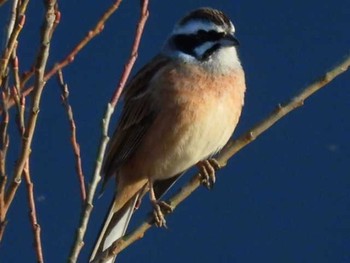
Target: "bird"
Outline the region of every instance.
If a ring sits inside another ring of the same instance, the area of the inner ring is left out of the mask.
[[[169,188],[185,171],[197,164],[201,171],[203,184],[210,188],[215,183],[215,170],[220,167],[213,156],[221,150],[231,137],[238,123],[244,103],[244,96],[246,88],[244,71],[238,56],[239,43],[235,35],[235,28],[229,17],[219,10],[208,7],[202,7],[188,13],[176,23],[171,34],[167,38],[159,54],[139,70],[128,83],[122,94],[124,102],[120,118],[108,148],[103,166],[104,184],[112,177],[116,177],[116,192],[109,211],[90,258],[90,262],[99,262],[94,259],[115,241],[124,235],[131,216],[147,191],[154,209],[155,224],[159,226],[166,226],[164,211],[171,211],[171,205],[159,200]],[[115,262],[115,257],[106,262]]]

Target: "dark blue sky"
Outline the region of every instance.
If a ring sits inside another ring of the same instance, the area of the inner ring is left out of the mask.
[[[269,262],[350,262],[350,144],[349,140],[350,122],[350,72],[337,79],[306,102],[304,106],[289,115],[235,156],[224,170],[220,171],[217,183],[212,192],[200,188],[168,218],[169,229],[151,229],[146,236],[119,255],[119,262]],[[333,66],[350,53],[350,2],[346,0],[324,1],[311,0],[307,1],[170,1],[152,0],[150,7],[150,15],[141,44],[139,56],[134,72],[156,54],[177,20],[190,10],[203,6],[211,6],[223,10],[234,22],[240,44],[240,55],[246,72],[247,86],[246,102],[240,124],[235,134],[237,136],[268,115],[278,103],[284,102]],[[45,90],[31,157],[31,165],[46,262],[53,263],[66,262],[80,213],[80,195],[74,168],[74,160],[69,139],[70,133],[65,112],[60,101],[60,90],[53,78],[48,82]],[[135,25],[139,15],[139,1],[123,1],[119,10],[106,25],[104,31],[77,56],[74,63],[64,69],[65,80],[69,84],[71,101],[78,128],[78,139],[81,145],[84,171],[87,179],[91,178],[100,132],[100,121],[106,104],[115,88],[133,40]],[[66,55],[94,24],[111,1],[74,1],[59,1],[62,19],[53,37],[49,67]],[[8,215],[8,224],[3,242],[0,246],[0,261],[5,263],[36,262],[32,246],[32,234],[27,214],[26,193],[23,183]],[[38,49],[38,36],[43,13],[42,2],[32,1],[29,6],[26,24],[20,39],[19,53],[23,70],[29,68]],[[86,262],[112,194],[112,183],[102,198],[96,201],[86,238],[86,245],[78,262]],[[12,125],[10,163],[14,163],[18,149],[16,128]],[[4,28],[10,2],[0,9],[0,27]],[[141,209],[132,225],[143,219],[150,206],[144,200],[145,210]],[[118,119],[115,114],[111,128]]]

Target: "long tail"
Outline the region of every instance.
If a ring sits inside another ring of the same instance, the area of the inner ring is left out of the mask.
[[[112,245],[112,243],[122,237],[125,233],[127,229],[130,220],[135,208],[136,203],[139,197],[139,192],[134,197],[129,200],[121,209],[115,212],[114,207],[115,200],[113,199],[112,203],[109,209],[109,212],[105,220],[101,231],[100,232],[99,237],[96,243],[89,262],[92,262],[97,255]],[[115,257],[107,261],[107,263],[112,263],[115,261],[116,257]]]

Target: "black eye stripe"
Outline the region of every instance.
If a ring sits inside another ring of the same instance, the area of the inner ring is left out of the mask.
[[[221,32],[218,32],[213,30],[207,31],[203,30],[199,30],[196,35],[199,38],[204,42],[207,41],[216,41],[220,39],[225,36],[225,33]]]
[[[213,42],[217,41],[225,36],[225,33],[212,30],[208,31],[203,30],[199,30],[196,34],[179,34],[172,37],[172,41],[177,48],[181,51],[191,55],[195,55],[194,50],[197,47],[206,42]]]
[[[201,42],[194,36],[196,35],[189,35],[182,34],[178,35],[175,35],[172,39],[173,42],[176,47],[181,51],[188,54],[193,55],[194,55],[194,50]]]

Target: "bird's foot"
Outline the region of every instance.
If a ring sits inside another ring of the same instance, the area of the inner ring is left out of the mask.
[[[153,213],[155,221],[156,226],[159,227],[163,227],[167,228],[166,221],[164,215],[173,212],[173,207],[169,204],[163,201],[155,200],[157,201],[152,201],[153,209],[154,207]]]
[[[213,188],[214,183],[215,185],[216,178],[216,174],[215,176],[216,171],[220,169],[221,167],[217,160],[212,158],[202,161],[200,161],[197,165],[198,169],[199,167],[200,173],[201,182],[206,188],[210,189],[209,190]]]

